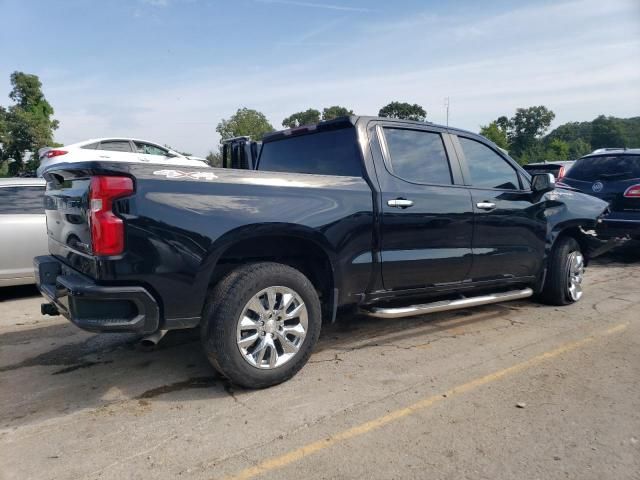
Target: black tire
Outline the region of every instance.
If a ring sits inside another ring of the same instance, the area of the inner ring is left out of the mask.
[[[574,303],[580,299],[573,297],[570,291],[570,275],[572,254],[576,253],[582,255],[579,243],[572,237],[562,237],[555,242],[548,263],[547,273],[542,291],[539,297],[542,302],[547,304],[561,306]]]
[[[235,384],[248,388],[264,388],[281,383],[291,378],[306,364],[319,337],[321,326],[321,308],[317,293],[311,282],[298,270],[282,264],[267,262],[261,262],[241,266],[226,275],[211,292],[204,310],[201,325],[201,339],[206,355],[216,370]],[[306,334],[296,353],[282,365],[266,369],[259,368],[250,364],[241,352],[237,342],[237,333],[238,323],[246,305],[253,297],[266,288],[276,286],[286,287],[296,292],[304,303],[307,311],[307,323]]]

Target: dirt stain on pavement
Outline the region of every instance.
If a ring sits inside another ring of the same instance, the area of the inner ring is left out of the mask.
[[[147,399],[156,397],[164,394],[191,389],[208,388],[218,385],[221,379],[211,376],[205,377],[195,377],[186,380],[165,385],[148,390],[137,396],[136,399]]]
[[[98,365],[110,364],[113,363],[113,360],[109,360],[105,361],[89,361],[67,367],[56,371],[51,374],[56,375],[64,374],[72,372],[76,370],[89,368]]]

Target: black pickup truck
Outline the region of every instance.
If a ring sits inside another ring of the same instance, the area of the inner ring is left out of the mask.
[[[487,139],[466,131],[432,124],[371,117],[346,117],[312,126],[278,132],[264,137],[256,170],[200,168],[177,170],[146,165],[93,162],[54,165],[47,172],[46,210],[50,255],[34,259],[39,288],[50,303],[43,304],[43,313],[62,313],[79,327],[95,332],[136,332],[158,338],[165,330],[200,327],[203,346],[214,367],[237,384],[249,387],[266,387],[289,379],[306,363],[319,336],[322,321],[334,321],[338,309],[355,309],[375,317],[394,318],[534,296],[554,305],[572,304],[582,296],[581,282],[588,253],[587,231],[596,228],[608,205],[601,200],[569,189],[554,188],[553,176],[546,174],[531,177]]]

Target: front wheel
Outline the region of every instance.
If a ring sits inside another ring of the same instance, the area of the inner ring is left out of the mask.
[[[558,240],[554,246],[550,257],[545,282],[540,297],[546,303],[554,305],[565,305],[577,302],[583,297],[583,290],[582,286],[584,274],[585,260],[577,241],[570,237],[563,237]]]
[[[305,365],[319,336],[321,321],[320,303],[314,287],[302,273],[286,265],[265,262],[246,265],[238,268],[225,277],[212,292],[203,316],[201,334],[205,352],[216,369],[234,383],[249,388],[264,388],[288,380]]]

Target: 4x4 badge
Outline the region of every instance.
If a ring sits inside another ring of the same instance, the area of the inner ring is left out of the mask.
[[[597,193],[598,192],[602,191],[602,190],[604,186],[602,182],[600,181],[596,181],[592,186],[592,190]]]

